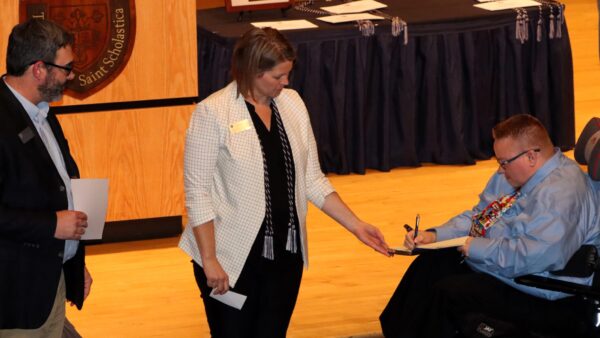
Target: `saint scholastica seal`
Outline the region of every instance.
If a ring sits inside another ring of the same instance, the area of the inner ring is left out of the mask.
[[[67,84],[66,94],[82,99],[98,91],[115,79],[124,68],[132,52],[135,38],[135,4],[133,0],[21,0],[19,9],[21,22],[31,18],[37,18],[51,20],[61,25],[74,34],[75,42],[73,47],[75,58],[74,67],[75,79]]]

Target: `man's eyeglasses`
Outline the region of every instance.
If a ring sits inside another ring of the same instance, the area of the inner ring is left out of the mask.
[[[66,65],[59,65],[49,62],[45,61],[41,61],[44,65],[53,67],[58,68],[66,72],[66,76],[69,76],[73,71],[73,64],[72,62]],[[29,64],[32,65],[39,61],[34,61]]]
[[[48,62],[44,61],[42,61],[45,65],[55,67],[63,70],[66,71],[66,76],[70,75],[73,70],[73,64],[71,63],[68,64],[63,66]]]
[[[539,148],[536,148],[532,149],[528,149],[523,151],[519,153],[513,157],[505,160],[499,161],[497,161],[500,167],[501,167],[504,169],[505,169],[507,165],[516,160],[523,155],[529,152],[530,151],[539,152],[542,150]]]

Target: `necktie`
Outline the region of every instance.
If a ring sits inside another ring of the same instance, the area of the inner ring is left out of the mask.
[[[506,195],[505,195],[491,203],[479,213],[472,214],[472,223],[469,236],[476,237],[485,237],[486,230],[495,224],[502,215],[508,210],[509,210],[520,195],[519,189],[514,192]]]

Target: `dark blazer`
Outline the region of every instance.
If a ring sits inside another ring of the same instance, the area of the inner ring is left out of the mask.
[[[59,281],[61,270],[64,270],[67,294],[67,299],[73,302],[80,308],[83,304],[84,257],[84,247],[81,241],[76,256],[62,265],[65,241],[54,238],[56,226],[56,211],[68,209],[68,201],[64,184],[33,123],[22,106],[0,77],[0,329],[10,329],[14,328],[29,329],[38,328],[45,322],[51,311]],[[67,141],[55,115],[50,111],[48,121],[61,150],[69,177],[79,177],[78,168],[70,153]]]

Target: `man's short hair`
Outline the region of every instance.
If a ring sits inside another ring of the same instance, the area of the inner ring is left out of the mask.
[[[9,37],[7,51],[6,62],[8,75],[17,76],[21,76],[29,66],[37,61],[43,61],[53,63],[55,60],[57,50],[73,44],[74,40],[74,36],[57,24],[49,20],[35,19],[30,19],[13,27]]]
[[[254,88],[254,80],[257,75],[271,69],[281,63],[287,61],[293,62],[296,57],[295,51],[287,39],[277,30],[269,27],[268,27],[263,28],[253,28],[246,32],[237,42],[233,51],[231,72],[233,79],[237,82],[238,94],[245,96],[252,96]]]
[[[552,142],[544,125],[536,118],[527,114],[519,114],[510,117],[507,119],[497,124],[493,129],[493,136],[495,140],[509,138],[509,137],[520,142],[529,147],[553,147]]]

